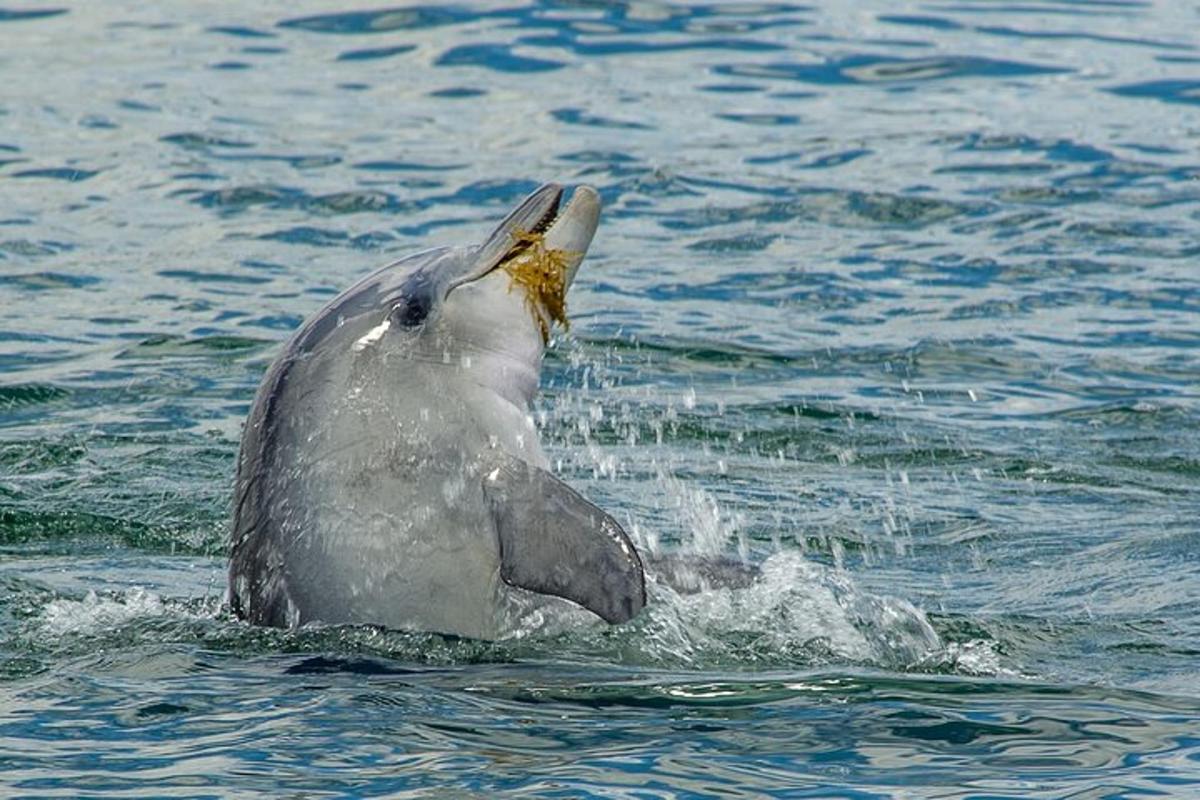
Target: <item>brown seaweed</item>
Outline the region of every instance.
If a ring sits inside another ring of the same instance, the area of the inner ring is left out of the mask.
[[[519,284],[525,291],[526,301],[538,325],[544,342],[549,342],[550,325],[556,321],[566,329],[570,326],[566,314],[567,271],[571,260],[580,254],[574,252],[546,247],[544,233],[518,231],[514,234],[515,242],[510,255],[500,266],[511,278],[510,289]]]

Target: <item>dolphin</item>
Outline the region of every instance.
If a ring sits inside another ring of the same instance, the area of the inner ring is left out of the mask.
[[[255,624],[293,628],[312,623],[366,624],[492,640],[514,632],[515,612],[532,597],[565,599],[613,625],[636,617],[646,602],[646,577],[640,553],[617,521],[551,474],[530,410],[551,325],[565,320],[565,297],[597,227],[601,203],[595,189],[580,185],[562,208],[563,187],[548,182],[524,199],[480,245],[427,250],[386,265],[343,292],[301,325],[269,367],[248,413],[237,464],[229,571],[229,604],[236,615]]]

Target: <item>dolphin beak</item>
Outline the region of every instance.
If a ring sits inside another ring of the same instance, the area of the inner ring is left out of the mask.
[[[576,188],[569,203],[546,228],[543,243],[547,250],[563,252],[566,258],[564,290],[570,287],[598,226],[601,204],[597,191],[590,186],[582,185]]]
[[[596,190],[588,186],[578,186],[566,207],[559,211],[564,188],[556,183],[546,183],[525,198],[496,228],[476,252],[474,268],[467,274],[452,282],[446,291],[479,279],[510,258],[526,245],[530,234],[542,235],[544,247],[563,252],[565,259],[565,289],[570,286],[598,225],[601,201]]]

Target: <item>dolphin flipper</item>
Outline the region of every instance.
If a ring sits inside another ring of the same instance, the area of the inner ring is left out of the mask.
[[[542,594],[558,596],[577,603],[612,624],[623,623],[637,615],[646,603],[644,567],[635,547],[617,522],[609,515],[544,470],[511,457],[484,477],[484,492],[490,503],[500,545],[500,577],[508,584]]]

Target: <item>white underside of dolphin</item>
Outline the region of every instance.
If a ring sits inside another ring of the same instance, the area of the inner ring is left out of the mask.
[[[527,607],[529,597],[563,598],[614,624],[630,620],[646,603],[642,560],[617,521],[550,474],[529,409],[538,385],[545,335],[597,227],[600,201],[594,190],[581,186],[560,213],[561,188],[549,183],[531,194],[481,246],[428,251],[397,261],[360,281],[303,324],[267,371],[247,422],[238,463],[230,567],[230,603],[236,614],[257,624],[294,627],[310,623],[357,623],[491,639],[513,632],[514,608]]]

